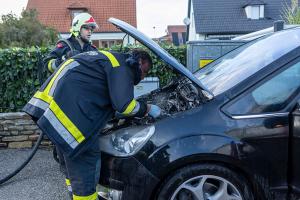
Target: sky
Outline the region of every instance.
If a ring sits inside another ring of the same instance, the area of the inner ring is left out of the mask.
[[[137,0],[137,15],[138,29],[141,31],[154,38],[166,35],[165,31],[168,25],[184,25],[183,21],[186,16],[187,18],[188,6],[188,0]]]
[[[147,35],[151,37],[158,37],[166,35],[165,29],[166,30],[168,25],[183,25],[183,20],[187,15],[188,0],[137,0],[137,25],[139,30],[143,32]],[[7,14],[11,12],[17,15],[21,13],[22,9],[25,8],[28,0],[0,0],[0,15]]]

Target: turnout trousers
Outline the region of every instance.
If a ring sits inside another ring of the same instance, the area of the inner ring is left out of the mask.
[[[76,200],[97,200],[97,196],[96,187],[98,183],[100,176],[101,160],[101,156],[98,137],[96,137],[96,141],[95,139],[86,150],[79,155],[72,159],[64,155],[63,151],[58,148],[57,147],[61,170],[65,174],[66,178],[66,183],[71,199]]]

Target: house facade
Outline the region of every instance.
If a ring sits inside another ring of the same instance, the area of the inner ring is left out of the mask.
[[[70,28],[72,19],[78,14],[83,12],[87,12],[91,14],[94,18],[100,28],[94,32],[91,39],[94,45],[98,47],[110,47],[116,44],[121,44],[123,40],[125,44],[131,44],[135,42],[132,38],[128,37],[114,26],[107,22],[110,17],[114,17],[122,20],[127,22],[135,27],[137,26],[136,7],[136,0],[96,0],[53,0],[49,1],[41,0],[29,0],[26,9],[33,9],[37,10],[38,14],[38,19],[44,24],[48,26],[52,27],[57,30],[62,38],[67,38],[70,34]]]
[[[189,0],[188,15],[188,40],[207,40],[211,39],[216,40],[228,40],[234,37],[267,28],[272,26],[275,21],[283,19],[284,8],[285,9],[291,4],[291,0],[212,0]]]
[[[186,26],[184,25],[171,25],[167,26],[167,31],[166,29],[167,35],[164,36],[159,38],[158,40],[161,42],[164,42],[172,44],[176,46],[178,46],[186,44]]]

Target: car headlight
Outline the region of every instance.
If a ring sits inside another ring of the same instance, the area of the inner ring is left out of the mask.
[[[154,133],[155,131],[155,127],[156,126],[153,125],[149,126],[143,126],[127,128],[116,131],[111,134],[103,136],[100,137],[100,145],[101,151],[105,152],[112,155],[121,157],[125,157],[133,155],[141,149]]]

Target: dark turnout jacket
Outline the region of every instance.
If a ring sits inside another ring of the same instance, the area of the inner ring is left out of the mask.
[[[58,67],[67,57],[68,53],[71,51],[70,47],[73,48],[74,53],[70,56],[74,56],[74,54],[77,54],[89,51],[98,51],[96,47],[90,43],[84,43],[83,47],[81,49],[81,46],[74,36],[72,36],[67,39],[61,41],[57,43],[55,48],[49,53],[43,61],[44,63],[47,67],[50,72],[53,73]],[[69,45],[65,42],[69,42],[70,46]]]
[[[142,116],[146,115],[147,106],[143,102],[139,102],[134,99],[134,81],[139,74],[136,69],[137,66],[130,66],[126,64],[127,54],[112,53],[105,51],[98,52],[94,51],[89,51],[78,55],[64,62],[59,68],[43,85],[40,89],[25,106],[23,110],[33,117],[43,132],[51,139],[53,143],[61,148],[69,157],[73,157],[79,154],[91,141],[94,137],[105,125],[112,116],[115,110],[125,115]]]

